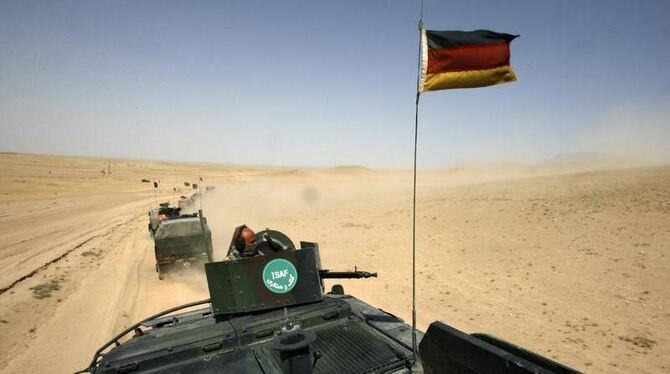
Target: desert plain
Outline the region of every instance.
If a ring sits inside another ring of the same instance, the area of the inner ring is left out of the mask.
[[[213,232],[215,260],[224,259],[234,227],[243,223],[258,231],[267,227],[284,231],[295,241],[319,241],[324,266],[339,270],[361,269],[380,273],[377,279],[342,281],[346,292],[411,322],[411,172],[400,170],[374,170],[353,166],[325,168],[289,168],[11,154],[0,154],[0,371],[10,373],[42,372],[69,373],[86,367],[96,349],[125,327],[163,309],[208,297],[204,274],[199,266],[185,267],[158,281],[147,213],[157,202],[170,201],[195,192],[183,184],[187,181],[215,187],[194,208],[202,207]],[[583,371],[597,373],[657,373],[670,372],[670,165],[643,166],[616,162],[559,162],[536,165],[476,166],[419,172],[418,179],[417,214],[417,293],[418,327],[423,330],[437,319],[467,332],[487,332]],[[145,179],[161,181],[155,195],[150,183],[141,183]]]

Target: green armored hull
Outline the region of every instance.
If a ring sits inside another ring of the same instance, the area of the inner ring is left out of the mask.
[[[272,349],[273,337],[280,333],[280,326],[285,318],[284,310],[279,309],[258,315],[248,315],[225,319],[218,322],[208,307],[197,311],[146,321],[140,328],[142,332],[107,354],[92,372],[96,373],[143,372],[243,373],[282,373],[280,351]],[[407,366],[411,360],[411,328],[395,317],[349,296],[329,295],[319,302],[291,308],[287,315],[302,325],[302,330],[314,333],[316,337],[312,350],[322,353],[315,366],[315,373],[363,373],[367,372],[392,373],[408,373]]]

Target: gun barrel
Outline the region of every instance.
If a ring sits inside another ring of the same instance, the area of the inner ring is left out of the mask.
[[[364,271],[346,271],[342,272],[338,271],[319,270],[319,274],[322,279],[359,279],[364,278],[377,277],[377,272],[373,273]]]

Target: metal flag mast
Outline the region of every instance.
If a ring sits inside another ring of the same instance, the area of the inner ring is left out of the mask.
[[[204,195],[203,193],[204,181],[202,177],[203,176],[199,176],[199,182],[200,180],[199,189],[199,195],[200,211],[204,210],[203,209],[203,201]],[[206,186],[204,189],[205,189],[206,192]]]
[[[416,89],[415,112],[414,143],[413,166],[413,191],[412,214],[412,353],[414,362],[417,362],[416,314],[416,191],[417,169],[417,154],[418,132],[418,112],[420,96],[421,71],[422,55],[423,12],[423,0],[419,0],[420,6],[420,16],[418,24],[419,34],[419,47],[417,71],[417,84]]]

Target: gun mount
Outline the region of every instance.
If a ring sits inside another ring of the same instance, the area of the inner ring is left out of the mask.
[[[324,293],[323,279],[355,279],[377,277],[376,273],[355,270],[351,272],[332,272],[321,267],[318,243],[308,242],[301,242],[301,248],[296,249],[294,243],[284,234],[278,231],[267,229],[246,238],[248,228],[244,224],[235,230],[229,250],[229,260],[210,263],[205,265],[214,316],[257,311],[322,301]]]

